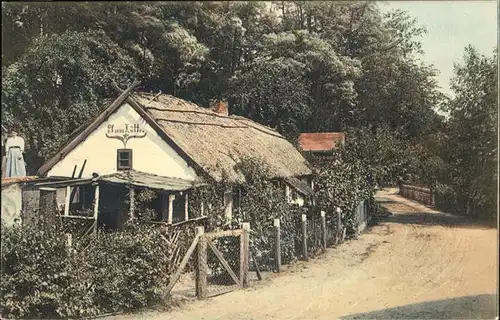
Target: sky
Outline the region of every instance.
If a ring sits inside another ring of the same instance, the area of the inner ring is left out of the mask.
[[[421,37],[424,53],[423,62],[434,65],[440,72],[437,79],[442,92],[452,97],[453,93],[450,89],[450,79],[453,75],[453,63],[463,61],[464,48],[471,43],[481,53],[491,57],[498,40],[497,29],[498,14],[496,1],[389,1],[379,2],[379,7],[383,13],[397,8],[406,11],[417,20],[417,24],[426,28],[428,33]]]

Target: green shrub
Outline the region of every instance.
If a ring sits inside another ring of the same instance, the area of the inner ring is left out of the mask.
[[[65,235],[55,228],[26,225],[22,227],[2,228],[1,279],[1,313],[4,318],[77,318],[93,316],[103,313],[138,309],[160,301],[165,295],[164,291],[169,281],[168,268],[171,256],[167,255],[168,243],[159,230],[147,226],[137,225],[129,225],[125,230],[111,233],[99,233],[98,237],[88,238],[84,241],[75,244],[73,253],[68,250]]]
[[[65,236],[54,229],[40,228],[36,226],[24,226],[26,227],[2,228],[2,241],[1,264],[2,273],[1,282],[1,312],[3,317],[10,318],[41,318],[78,317],[96,314],[97,310],[92,306],[94,298],[88,290],[88,278],[85,270],[87,265],[76,256],[70,255],[65,244]]]
[[[366,200],[369,204],[373,202],[374,190],[374,182],[370,177],[370,173],[363,163],[354,159],[345,160],[344,154],[345,150],[341,149],[336,151],[331,161],[318,168],[314,179],[317,199],[317,205],[328,213],[333,213],[338,206],[343,212],[342,224],[346,227],[347,236],[353,238],[357,237],[358,229],[358,223],[356,213],[357,206],[361,201]]]
[[[283,187],[276,182],[269,181],[270,170],[265,163],[258,158],[243,158],[235,168],[245,176],[246,182],[242,187],[244,196],[241,198],[240,211],[236,216],[236,222],[250,222],[251,229],[250,238],[250,244],[256,259],[260,267],[264,270],[272,270],[275,258],[273,252],[274,241],[273,228],[274,219],[279,218],[281,222],[281,243],[282,263],[288,263],[296,259],[296,219],[300,219],[300,214],[298,209],[293,205],[289,204],[285,197],[285,193]]]
[[[281,221],[281,241],[282,263],[288,263],[296,260],[296,242],[297,234],[296,223],[300,216],[299,210],[286,201],[283,187],[279,186],[278,182],[269,180],[269,176],[272,176],[268,167],[261,159],[253,157],[242,158],[235,167],[245,178],[245,183],[237,185],[230,183],[224,178],[219,182],[193,190],[190,196],[190,208],[200,208],[200,203],[204,202],[205,214],[209,216],[209,230],[219,228],[226,229],[239,228],[242,222],[249,222],[251,227],[250,238],[250,248],[254,257],[262,270],[272,270],[274,263],[273,247],[274,243],[273,220],[278,217]],[[224,211],[222,195],[230,187],[240,191],[242,195],[239,210],[233,212],[233,220],[228,224]],[[233,247],[221,243],[219,249],[224,256],[238,256],[231,251]],[[216,259],[210,259],[209,267],[220,270]],[[238,261],[234,258],[232,264],[237,265]]]
[[[167,273],[169,262],[169,258],[166,254],[169,246],[160,231],[147,226],[133,225],[123,231],[100,234],[96,242],[92,247],[92,252],[89,256],[91,271],[94,276],[94,293],[99,299],[95,302],[101,311],[112,312],[142,308],[159,301],[164,295],[164,290],[168,283],[169,277]]]

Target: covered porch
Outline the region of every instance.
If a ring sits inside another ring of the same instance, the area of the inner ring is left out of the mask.
[[[110,230],[121,229],[126,221],[130,219],[144,218],[152,222],[171,224],[189,220],[196,217],[190,217],[189,210],[189,199],[190,189],[204,185],[204,183],[183,180],[176,178],[169,178],[131,170],[85,179],[69,179],[61,181],[37,183],[36,187],[40,190],[40,198],[49,193],[54,198],[59,216],[63,219],[75,219],[94,220],[95,228],[99,227]]]

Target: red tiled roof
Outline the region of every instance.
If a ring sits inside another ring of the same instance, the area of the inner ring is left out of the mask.
[[[1,185],[15,183],[32,181],[37,179],[39,177],[35,176],[25,176],[23,177],[11,177],[1,178]]]
[[[334,149],[336,145],[340,142],[345,143],[345,134],[342,132],[327,132],[323,133],[302,133],[299,137],[299,145],[303,151],[330,151]]]

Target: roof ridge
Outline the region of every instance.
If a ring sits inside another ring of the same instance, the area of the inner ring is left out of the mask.
[[[191,101],[186,100],[167,93],[162,93],[158,95],[152,93],[148,93],[137,91],[130,94],[132,96],[135,94],[140,96],[143,95],[155,96],[156,97],[167,96],[183,102],[188,104],[196,109],[200,109],[204,111],[203,112],[196,110],[183,110],[168,108],[161,108],[145,105],[142,107],[147,110],[150,109],[160,111],[186,113],[192,113],[201,114],[207,116],[217,117],[227,119],[238,121],[245,121],[250,123],[250,127],[261,132],[271,136],[287,140],[279,132],[271,128],[257,122],[253,120],[242,116],[236,115],[225,115],[219,114],[209,108],[202,107],[195,103]],[[209,125],[211,124],[185,122],[177,120],[173,120],[158,118],[154,117],[159,121],[166,121],[190,124],[197,125]],[[231,126],[227,126],[216,124],[212,125],[224,127],[231,128]],[[247,127],[242,127],[234,126],[234,128],[245,128]],[[155,100],[151,102],[156,102],[162,104],[161,102]],[[258,128],[259,126],[266,129]]]
[[[201,125],[218,126],[224,128],[249,128],[246,126],[235,126],[220,124],[215,123],[211,123],[195,122],[178,120],[162,118],[155,118],[157,122],[158,121],[164,121],[169,122],[180,123],[196,125]]]

